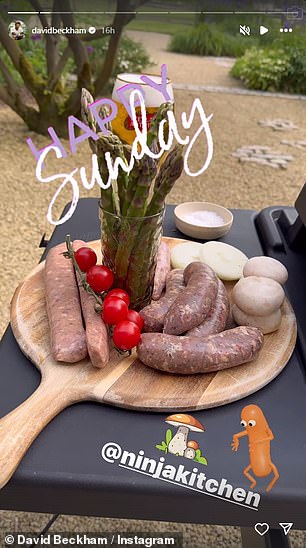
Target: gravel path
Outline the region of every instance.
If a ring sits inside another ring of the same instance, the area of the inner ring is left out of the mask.
[[[259,209],[271,205],[292,205],[305,179],[306,165],[306,149],[296,149],[280,141],[306,141],[305,101],[265,97],[236,95],[229,88],[229,93],[215,93],[180,91],[175,92],[177,120],[182,111],[189,113],[194,98],[200,97],[207,114],[213,113],[211,128],[214,144],[214,154],[210,167],[201,177],[189,178],[184,174],[169,196],[169,203],[197,200],[218,202],[228,207]],[[0,215],[2,290],[0,296],[1,315],[0,330],[4,330],[9,318],[9,303],[15,287],[37,262],[41,254],[38,245],[44,232],[49,236],[52,230],[45,217],[50,200],[59,183],[39,184],[35,178],[35,161],[25,141],[30,135],[38,149],[46,146],[50,139],[30,133],[20,119],[6,107],[0,108],[0,148],[1,166]],[[228,88],[239,87],[239,83],[227,74],[233,60],[188,56],[166,52],[168,36],[133,31],[128,34],[145,41],[145,45],[156,64],[153,71],[158,72],[160,64],[166,63],[173,83],[224,86]],[[240,536],[237,528],[232,528],[184,525],[178,526],[165,524],[166,530],[183,530],[186,536],[186,548],[193,546],[238,546]],[[132,522],[69,517],[61,520],[54,530],[123,530],[163,530],[155,523]],[[241,147],[252,145],[268,146],[284,154],[291,154],[294,158],[286,170],[248,163],[241,163],[231,154]],[[85,142],[79,148],[76,154],[65,159],[50,159],[47,164],[47,174],[69,172],[76,167],[86,166],[90,177],[90,152]],[[18,513],[0,512],[0,532],[12,530],[13,522],[18,515],[20,530],[39,529],[45,521],[46,516]],[[298,130],[279,132],[258,125],[259,120],[272,119],[287,118],[298,126]],[[201,142],[194,149],[190,164],[197,170],[206,155],[206,142]],[[71,196],[67,188],[57,201],[55,212],[58,216]],[[302,534],[292,533],[292,547],[303,546]],[[82,188],[80,196],[99,196],[98,188],[86,193]]]
[[[241,86],[238,81],[229,75],[229,68],[234,64],[234,59],[224,57],[220,58],[193,56],[175,53],[167,51],[167,47],[170,38],[168,35],[155,33],[145,33],[141,31],[128,31],[128,35],[134,39],[143,43],[155,65],[151,71],[158,73],[160,67],[163,63],[167,63],[169,75],[173,83],[180,83],[202,85],[215,85],[235,87]]]

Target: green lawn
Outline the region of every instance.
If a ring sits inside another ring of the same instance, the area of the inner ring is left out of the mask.
[[[189,29],[191,25],[184,25],[181,23],[169,23],[165,21],[158,21],[153,19],[149,20],[145,20],[140,17],[137,17],[129,23],[126,28],[128,30],[135,30],[147,32],[154,32],[167,34],[172,35],[176,33],[185,29]]]

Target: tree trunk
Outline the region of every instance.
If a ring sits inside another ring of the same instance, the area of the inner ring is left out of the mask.
[[[67,118],[58,114],[56,118],[48,112],[47,113],[35,111],[35,114],[32,113],[30,116],[22,116],[25,122],[30,130],[43,135],[48,135],[48,128],[53,127],[55,131],[60,138],[68,139],[68,131]]]

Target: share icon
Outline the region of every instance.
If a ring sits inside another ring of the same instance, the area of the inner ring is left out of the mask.
[[[289,535],[288,534],[293,525],[293,523],[279,523],[279,525],[283,528],[284,532],[285,535]]]

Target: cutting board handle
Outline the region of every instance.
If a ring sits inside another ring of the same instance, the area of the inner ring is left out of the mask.
[[[20,405],[0,420],[0,490],[7,483],[15,471],[18,465],[32,443],[48,423],[61,411],[72,403],[80,400],[79,394],[71,397],[68,390],[65,390],[65,384],[59,377],[58,382],[53,378],[43,378],[41,383],[34,393]]]

